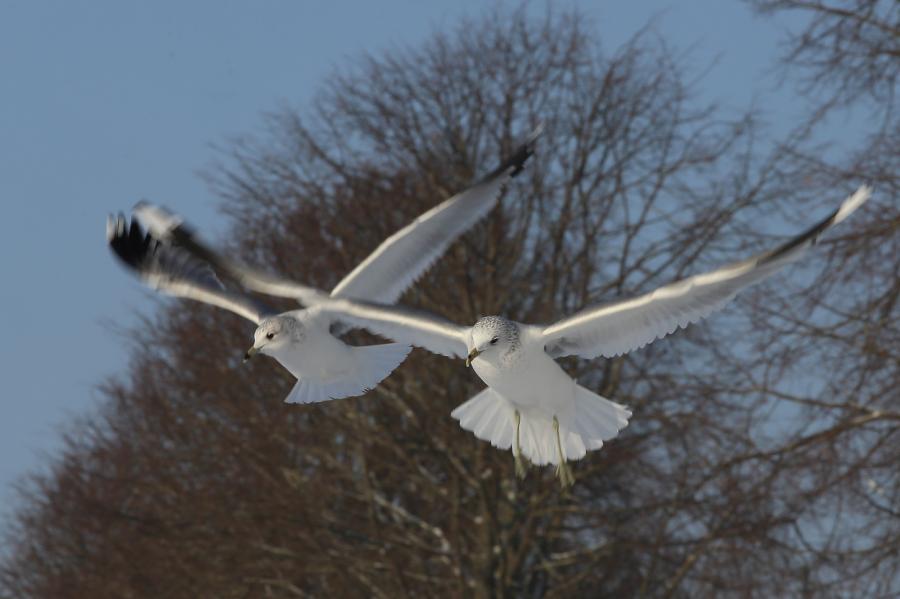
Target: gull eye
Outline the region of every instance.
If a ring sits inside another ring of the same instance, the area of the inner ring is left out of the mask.
[[[275,336],[275,334],[274,332],[270,332],[266,334],[266,338],[270,340]]]
[[[490,342],[491,345],[494,345],[498,342],[499,338],[497,337],[495,337],[491,339]]]

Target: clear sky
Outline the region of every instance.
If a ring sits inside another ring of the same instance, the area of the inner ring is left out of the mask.
[[[5,339],[0,344],[0,505],[10,506],[12,483],[25,472],[40,467],[59,445],[59,433],[72,418],[88,416],[98,400],[94,385],[127,364],[126,344],[105,323],[128,326],[138,313],[153,310],[153,299],[113,261],[105,246],[105,217],[108,212],[127,209],[142,197],[171,206],[215,238],[227,225],[216,212],[217,201],[196,174],[215,157],[209,146],[239,134],[259,132],[262,114],[288,103],[301,108],[332,69],[362,52],[414,44],[463,15],[477,15],[485,3],[472,0],[409,1],[237,2],[219,0],[199,2],[59,1],[8,0],[0,6],[0,224],[0,316]],[[778,89],[769,71],[777,55],[778,26],[753,16],[742,2],[714,0],[673,1],[595,0],[572,3],[593,19],[605,48],[613,49],[656,14],[659,30],[676,48],[691,49],[698,66],[719,60],[700,85],[703,96],[738,110],[755,99],[781,127],[801,112],[790,90]],[[535,2],[530,9],[541,14],[545,5]]]

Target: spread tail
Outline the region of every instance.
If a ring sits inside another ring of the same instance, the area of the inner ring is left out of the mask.
[[[373,388],[391,373],[406,357],[411,350],[410,346],[397,343],[353,347],[354,367],[350,368],[334,378],[327,380],[306,376],[299,378],[285,401],[287,403],[313,403],[360,395]]]
[[[493,446],[503,449],[508,449],[512,446],[515,439],[515,426],[514,407],[503,397],[490,388],[487,388],[453,410],[450,415],[459,421],[461,427],[472,432],[480,439],[490,442]]]
[[[565,460],[576,460],[584,457],[587,451],[600,449],[604,442],[617,436],[619,431],[627,426],[631,413],[627,408],[602,397],[583,387],[575,385],[574,415],[571,419],[559,419],[559,446],[553,417],[535,410],[520,411],[520,418],[517,424],[515,406],[505,398],[488,387],[456,408],[451,414],[463,428],[472,432],[478,437],[501,449],[516,449],[516,436],[521,454],[537,465],[560,464],[560,452]]]

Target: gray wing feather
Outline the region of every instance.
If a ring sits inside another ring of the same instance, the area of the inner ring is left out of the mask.
[[[864,185],[842,203],[840,207],[819,223],[775,249],[750,259],[670,284],[642,296],[606,305],[591,307],[545,328],[543,334],[547,353],[555,357],[575,354],[589,358],[600,356],[612,357],[632,351],[701,319],[726,305],[739,291],[768,277],[795,261],[816,242],[821,233],[843,220],[869,198],[871,189]]]
[[[334,319],[354,327],[364,328],[374,333],[401,343],[417,346],[447,357],[465,357],[467,350],[467,338],[470,327],[460,326],[431,313],[399,306],[389,305],[340,298],[328,300],[318,304],[317,308]]]
[[[539,126],[514,153],[492,172],[474,185],[448,199],[420,216],[380,244],[377,249],[348,274],[332,291],[331,297],[356,298],[392,305],[446,250],[452,242],[485,216],[495,206],[511,178],[517,175],[534,151],[535,143],[542,130]]]
[[[357,298],[391,304],[431,266],[453,241],[487,214],[496,204],[509,180],[520,172],[528,158],[533,155],[535,143],[542,130],[538,127],[515,152],[493,171],[476,184],[433,208],[383,242],[374,252],[339,283],[332,292],[331,297]],[[157,238],[168,240],[192,253],[249,289],[274,296],[295,298],[304,305],[313,305],[322,300],[322,291],[247,266],[216,253],[199,238],[181,217],[162,208],[143,201],[134,206],[135,214]]]
[[[253,299],[237,295],[225,290],[211,268],[188,253],[143,231],[137,222],[128,223],[123,215],[109,217],[107,223],[107,238],[110,249],[122,263],[151,287],[172,296],[196,300],[229,310],[257,324],[270,310]]]
[[[317,289],[250,267],[226,257],[214,251],[194,233],[193,228],[186,224],[182,218],[161,207],[141,201],[134,208],[134,213],[150,230],[155,237],[166,240],[184,249],[200,259],[208,263],[219,272],[228,276],[248,289],[278,297],[292,297],[307,306],[325,294]]]

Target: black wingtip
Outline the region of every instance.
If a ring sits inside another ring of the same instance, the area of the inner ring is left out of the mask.
[[[543,130],[543,124],[539,124],[528,136],[523,143],[519,145],[513,153],[502,162],[500,166],[489,174],[484,180],[491,180],[499,175],[508,173],[508,177],[515,177],[522,171],[526,162],[534,153],[536,143]]]
[[[131,269],[140,270],[152,248],[157,242],[150,234],[144,231],[136,220],[132,219],[130,224],[124,214],[120,213],[118,215],[109,217],[107,223],[107,238],[109,247],[118,259]]]
[[[515,177],[522,171],[526,162],[534,153],[537,140],[540,136],[543,130],[543,124],[541,123],[535,128],[507,161],[505,167],[513,166],[514,168],[509,177]]]
[[[763,264],[774,261],[790,252],[802,244],[809,243],[811,247],[816,244],[820,235],[826,230],[833,225],[840,209],[836,209],[828,216],[808,229],[767,254],[760,259],[758,263]]]
[[[214,251],[213,253],[205,244],[198,240],[193,229],[183,221],[169,231],[170,238],[173,243],[212,265],[221,267],[221,261]]]

